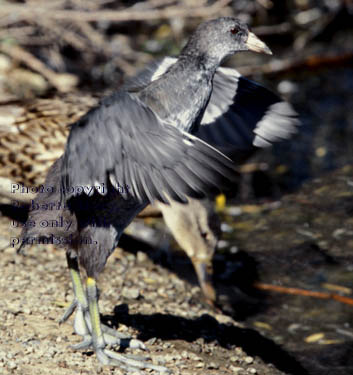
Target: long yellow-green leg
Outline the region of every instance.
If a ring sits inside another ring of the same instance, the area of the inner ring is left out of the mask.
[[[74,293],[74,300],[64,314],[59,323],[65,322],[72,314],[76,310],[74,325],[74,329],[76,333],[80,335],[85,337],[85,342],[88,343],[90,336],[90,331],[86,321],[85,316],[88,311],[88,304],[83,286],[80,275],[78,262],[76,256],[72,257],[67,251],[67,262],[72,282]]]
[[[101,325],[98,303],[98,291],[95,278],[88,277],[86,283],[86,292],[88,303],[89,314],[91,322],[92,344],[98,358],[101,363],[106,364],[115,365],[122,369],[135,372],[144,369],[149,368],[157,371],[166,373],[168,370],[161,366],[157,366],[150,363],[146,362],[146,358],[136,357],[138,356],[124,355],[104,348],[107,346],[106,337],[110,335],[104,333],[103,325]],[[131,348],[136,348],[145,349],[145,345],[141,341],[132,339],[125,339],[126,345],[121,339],[119,343],[123,346],[128,346]]]
[[[103,335],[100,319],[99,313],[98,300],[98,292],[95,279],[89,276],[86,281],[86,290],[88,302],[88,306],[91,324],[92,334],[92,343],[97,355],[98,359],[104,364],[109,364],[109,358],[104,354],[103,350],[106,345]]]
[[[165,367],[154,365],[146,361],[146,358],[130,355],[124,355],[105,348],[107,344],[118,345],[125,347],[146,349],[145,345],[139,340],[132,339],[128,336],[102,324],[101,325],[98,303],[98,291],[95,278],[87,277],[85,289],[80,277],[79,268],[77,257],[72,257],[70,253],[67,253],[67,261],[72,281],[75,296],[74,300],[60,321],[61,323],[67,320],[72,314],[76,310],[74,326],[75,332],[84,337],[83,341],[71,347],[75,349],[84,349],[93,347],[100,362],[104,364],[115,365],[122,369],[128,371],[139,372],[139,370],[149,368],[162,373],[169,372]]]
[[[91,316],[91,312],[89,309],[88,299],[80,276],[78,261],[76,256],[72,257],[70,253],[67,253],[67,262],[72,282],[75,297],[73,301],[62,317],[59,322],[60,324],[66,321],[76,310],[74,322],[74,327],[75,333],[84,337],[84,340],[78,344],[73,346],[74,349],[84,349],[92,346],[92,332],[93,328],[92,323],[94,321],[96,332],[98,328],[97,321],[97,311],[92,319]],[[137,340],[130,340],[129,336],[119,332],[107,326],[101,324],[100,326],[103,333],[104,340],[106,344],[115,345],[130,346]],[[92,294],[94,290],[94,300],[98,301],[98,294],[97,289],[90,287],[91,293]],[[87,282],[88,285],[90,283],[88,279],[91,279],[91,285],[93,279],[88,277]],[[141,344],[140,344],[134,347],[141,347]],[[98,302],[96,310],[98,311]]]
[[[88,277],[86,283],[86,292],[88,303],[89,318],[89,322],[85,319],[90,330],[92,337],[93,346],[99,348],[103,347],[107,344],[114,345],[119,345],[124,347],[137,348],[145,349],[145,345],[141,341],[132,339],[127,335],[119,332],[105,325],[101,324],[99,313],[98,298],[98,290],[95,279],[91,277]]]

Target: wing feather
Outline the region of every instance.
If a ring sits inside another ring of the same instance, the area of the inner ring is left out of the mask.
[[[186,196],[203,196],[216,188],[221,188],[236,178],[233,162],[216,149],[194,136],[183,132],[169,125],[163,124],[149,107],[143,104],[134,94],[124,91],[120,91],[102,102],[100,106],[93,109],[72,126],[63,159],[64,171],[63,183],[68,200],[75,193],[76,189],[67,189],[68,186],[91,186],[97,183],[106,183],[108,175],[113,186],[128,186],[130,195],[141,201],[152,201],[156,199],[163,202],[168,202],[165,194],[176,200],[186,202]]]
[[[297,118],[297,114],[291,105],[266,88],[242,76],[234,69],[221,67],[217,69],[213,81],[213,90],[208,104],[203,115],[200,126],[195,135],[210,144],[214,145],[220,149],[233,149],[234,153],[238,150],[247,151],[255,151],[256,147],[268,147],[274,142],[289,138],[296,132],[300,123]],[[159,61],[154,62],[149,65],[126,85],[128,87],[145,86],[151,81],[156,79],[165,72],[176,62],[176,58],[167,57]]]
[[[219,68],[216,72],[213,82],[213,89],[208,106],[207,106],[196,135],[207,142],[221,148],[231,146],[235,149],[254,149],[254,147],[266,147],[275,142],[291,137],[296,131],[300,123],[292,106],[264,87],[241,76],[236,70],[228,68]]]

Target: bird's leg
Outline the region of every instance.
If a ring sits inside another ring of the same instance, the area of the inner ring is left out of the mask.
[[[60,320],[61,323],[67,320],[73,313],[76,310],[74,325],[75,332],[83,337],[83,341],[76,345],[72,346],[75,349],[80,349],[93,348],[95,351],[100,362],[104,364],[115,365],[128,372],[138,372],[140,370],[149,368],[162,373],[170,372],[164,367],[149,363],[145,357],[129,355],[124,355],[105,348],[108,345],[118,345],[124,348],[128,347],[135,348],[146,349],[144,343],[136,339],[132,339],[128,336],[102,324],[100,320],[98,304],[98,291],[95,279],[91,277],[87,278],[85,291],[80,275],[77,257],[67,252],[67,261],[73,285],[75,298]]]
[[[58,323],[60,324],[64,322],[76,311],[74,323],[74,327],[75,333],[84,337],[82,342],[75,346],[76,349],[81,349],[92,346],[92,329],[90,313],[86,295],[80,275],[78,261],[76,256],[73,256],[67,252],[67,262],[71,277],[74,291],[74,299]],[[129,337],[105,325],[100,325],[104,335],[105,342],[112,345],[117,344],[121,345],[124,343],[128,346],[126,341],[130,338]]]
[[[66,254],[68,267],[70,272],[71,277],[74,291],[74,299],[69,307],[65,312],[63,316],[59,322],[60,324],[66,321],[72,314],[76,309],[76,313],[74,323],[74,329],[77,334],[83,336],[84,338],[83,342],[90,344],[91,338],[90,331],[85,320],[85,316],[88,312],[88,304],[86,296],[81,279],[79,269],[78,261],[76,256],[72,256],[68,251]]]
[[[103,363],[107,364],[102,352],[106,344],[105,343],[103,336],[99,314],[98,301],[98,291],[96,285],[95,279],[88,277],[86,282],[88,302],[89,312],[91,322],[92,338],[92,344],[96,351],[99,360]]]
[[[147,358],[125,355],[106,349],[107,341],[100,320],[98,304],[98,291],[95,279],[91,277],[88,277],[86,283],[86,292],[88,303],[92,340],[92,345],[100,362],[106,365],[115,365],[128,372],[135,372],[144,369],[152,369],[159,372],[167,373],[168,371],[165,367],[154,365],[146,361]],[[147,349],[141,341],[133,339],[129,339],[125,338],[126,343],[122,338],[120,341],[120,346],[128,346],[131,348]]]

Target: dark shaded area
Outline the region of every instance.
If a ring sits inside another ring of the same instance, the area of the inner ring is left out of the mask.
[[[352,220],[350,214],[352,207],[352,191],[350,185],[352,178],[352,167],[346,167],[303,186],[297,193],[283,198],[281,206],[273,211],[257,211],[234,218],[225,216],[228,225],[239,225],[240,230],[235,230],[232,234],[223,236],[242,250],[232,252],[225,249],[216,253],[213,264],[215,271],[214,281],[218,297],[218,307],[222,312],[242,321],[252,333],[255,326],[256,331],[297,361],[311,375],[332,374],[347,375],[353,372],[352,359],[353,331],[352,306],[329,299],[321,299],[300,295],[289,295],[272,291],[259,291],[253,287],[253,282],[258,282],[313,291],[339,294],[343,296],[351,297],[350,291],[353,286],[352,266],[353,262]],[[162,251],[158,251],[155,246],[149,248],[141,243],[125,242],[126,237],[122,243],[129,252],[133,248],[147,253],[154,262],[161,265],[194,284],[197,280],[191,265],[186,258],[178,253],[167,259]],[[263,353],[258,352],[257,338],[247,331],[251,339],[247,340],[245,332],[236,329],[230,342],[241,346],[248,352],[259,356],[266,361],[273,361]],[[296,373],[298,367],[290,361],[287,367],[281,367],[282,371],[289,373]],[[166,327],[178,325],[177,321],[170,324],[169,318],[159,317],[161,325],[166,320]],[[306,340],[314,334],[321,334],[322,338],[312,342]],[[270,345],[264,344],[267,349],[279,356],[279,352]],[[148,337],[164,335],[159,330]],[[116,319],[116,323],[125,319],[119,315]],[[218,340],[217,333],[207,333]],[[264,222],[265,228],[258,224]],[[337,289],[326,289],[331,286]],[[178,334],[184,331],[177,329]],[[347,291],[338,288],[345,287]],[[222,327],[218,327],[222,333]],[[272,362],[279,368],[276,362]]]
[[[214,308],[233,317],[238,320],[243,320],[266,309],[265,294],[253,287],[253,283],[257,280],[257,274],[256,263],[253,257],[244,252],[233,254],[225,253],[216,255],[213,260],[213,284],[216,290],[218,297]],[[185,280],[192,285],[198,285],[198,281],[194,269],[190,260],[183,252],[169,252],[167,253],[156,244],[150,244],[134,236],[123,234],[118,245],[125,250],[136,255],[138,251],[144,252],[154,263],[159,265],[178,275],[178,277]],[[198,298],[208,305],[201,292]]]
[[[350,213],[352,198],[350,183],[353,169],[349,166],[317,179],[303,186],[297,193],[283,197],[281,206],[271,212],[259,212],[238,217],[237,224],[246,223],[247,231],[237,231],[234,235],[237,246],[248,251],[256,261],[259,281],[270,285],[297,288],[305,290],[337,294],[351,298],[352,279],[352,221]],[[262,334],[280,344],[304,366],[310,374],[349,374],[353,372],[351,359],[352,353],[352,305],[340,303],[331,299],[319,299],[299,294],[289,295],[272,291],[265,291],[267,309],[246,318],[246,324],[258,327]],[[311,340],[310,336],[317,334],[323,338]],[[258,224],[265,219],[265,228]]]
[[[298,357],[301,358],[307,362],[307,368],[311,370],[310,374],[316,374],[329,375],[333,374],[338,375],[347,375],[352,373],[353,367],[353,340],[343,345],[332,345],[328,347],[324,348],[320,350],[316,349],[309,350],[305,352],[298,353]]]
[[[114,316],[104,316],[102,320],[106,322],[111,322],[113,326],[117,326],[121,323],[135,328],[143,332],[137,337],[143,341],[156,337],[165,340],[175,340],[179,339],[194,342],[201,338],[206,342],[217,341],[221,346],[230,350],[236,346],[241,346],[249,355],[258,356],[267,363],[271,363],[277,368],[289,374],[302,375],[308,374],[304,368],[291,356],[278,346],[254,330],[238,328],[230,325],[219,324],[216,319],[208,315],[204,315],[195,320],[191,320],[170,315],[154,314],[148,316],[140,314],[130,315],[128,307],[125,303],[124,305],[116,306],[114,310]]]

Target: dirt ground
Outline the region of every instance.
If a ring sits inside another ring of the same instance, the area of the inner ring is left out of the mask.
[[[250,284],[255,280],[264,283],[333,293],[349,297],[353,289],[352,256],[352,167],[346,167],[336,172],[307,184],[297,193],[283,197],[280,203],[244,206],[230,207],[223,217],[224,225],[223,245],[229,245],[218,251],[215,257],[215,283],[219,297],[220,310],[215,311],[204,303],[190,264],[185,257],[176,254],[167,262],[161,260],[157,250],[147,251],[137,243],[123,242],[129,251],[119,249],[111,256],[99,282],[101,289],[100,307],[103,321],[107,324],[140,339],[147,344],[152,362],[163,364],[175,374],[311,374],[325,374],[346,375],[353,373],[352,352],[352,306],[334,300],[256,291]],[[12,247],[1,252],[0,297],[0,374],[93,374],[106,373],[123,374],[121,370],[100,365],[91,351],[75,352],[69,345],[79,342],[79,337],[73,333],[72,319],[59,327],[58,321],[72,297],[64,253],[48,246],[28,248],[25,256],[17,255]],[[1,217],[1,235],[16,236],[19,229],[12,226],[9,219]]]
[[[177,275],[155,264],[143,253],[139,252],[135,255],[117,249],[109,260],[104,273],[100,279],[101,292],[100,304],[103,320],[108,324],[145,341],[154,362],[163,364],[175,374],[284,374],[270,364],[265,364],[258,356],[248,355],[238,343],[240,337],[246,335],[246,330],[231,318],[220,313],[215,313],[201,301],[199,288],[179,279]],[[1,264],[0,285],[0,374],[50,374],[55,375],[70,374],[95,374],[106,373],[123,374],[121,370],[107,367],[103,369],[91,351],[76,352],[70,348],[70,344],[78,343],[80,338],[73,333],[72,319],[59,327],[58,321],[72,297],[64,252],[43,246],[28,249],[26,256],[16,255],[14,249],[10,248],[2,252],[0,259]],[[1,217],[2,233],[17,235],[19,230],[13,228],[9,220]]]

